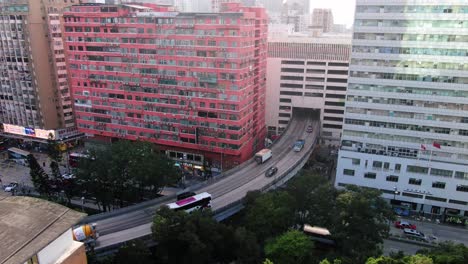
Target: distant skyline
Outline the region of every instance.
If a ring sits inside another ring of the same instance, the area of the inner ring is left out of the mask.
[[[348,27],[352,25],[354,20],[355,0],[310,0],[310,4],[311,8],[310,13],[315,8],[331,8],[333,13],[334,21],[335,24],[346,24]]]

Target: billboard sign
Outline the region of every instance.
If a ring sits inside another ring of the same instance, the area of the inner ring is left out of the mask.
[[[45,139],[49,139],[50,134],[52,137],[52,139],[56,139],[55,132],[54,130],[46,130],[34,128],[18,126],[17,125],[3,124],[4,132],[7,133],[37,138]]]

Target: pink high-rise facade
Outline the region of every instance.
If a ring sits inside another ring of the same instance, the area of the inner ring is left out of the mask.
[[[107,140],[125,139],[150,141],[159,145],[170,157],[192,165],[226,169],[245,161],[264,145],[265,131],[265,89],[267,38],[267,18],[264,9],[244,7],[236,3],[227,3],[223,8],[223,13],[177,13],[166,7],[151,5],[113,5],[85,4],[73,6],[64,15],[65,26],[64,31],[70,82],[73,95],[78,129],[90,136]]]

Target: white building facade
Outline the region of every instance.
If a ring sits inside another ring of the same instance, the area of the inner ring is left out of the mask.
[[[351,45],[351,36],[346,35],[341,37],[323,38],[293,37],[274,39],[269,39],[267,65],[266,121],[269,136],[280,135],[286,128],[293,114],[293,108],[315,109],[320,111],[320,117],[322,126],[320,136],[328,143],[338,145],[342,129],[348,72],[348,68]]]
[[[357,0],[352,51],[341,149],[339,153],[335,186],[342,187],[351,184],[380,189],[394,206],[426,213],[443,220],[451,216],[468,216],[468,13],[468,2],[464,0],[440,0],[436,1],[416,0]]]

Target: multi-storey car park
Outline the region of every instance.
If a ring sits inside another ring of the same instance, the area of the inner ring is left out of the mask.
[[[456,215],[468,216],[468,5],[465,0],[445,0],[433,1],[415,0],[407,1],[357,0],[351,61],[341,150],[338,163],[336,185],[355,184],[380,189],[393,205],[426,212],[440,218]]]
[[[351,35],[339,35],[316,38],[301,37],[275,38],[269,39],[267,65],[267,91],[266,118],[268,135],[272,137],[282,134],[290,122],[293,115],[293,109],[298,108],[311,110],[315,110],[320,113],[321,127],[320,135],[322,140],[334,145],[338,145],[341,136],[343,121],[351,43]]]
[[[244,7],[237,3],[224,4],[222,13],[181,13],[172,11],[167,7],[149,4],[131,5],[82,4],[73,6],[64,13],[65,38],[71,86],[75,102],[75,107],[78,129],[93,137],[109,140],[122,139],[151,141],[158,144],[170,157],[197,168],[207,166],[213,169],[226,169],[247,160],[254,152],[263,147],[265,135],[265,83],[267,24],[266,14],[263,8]]]

